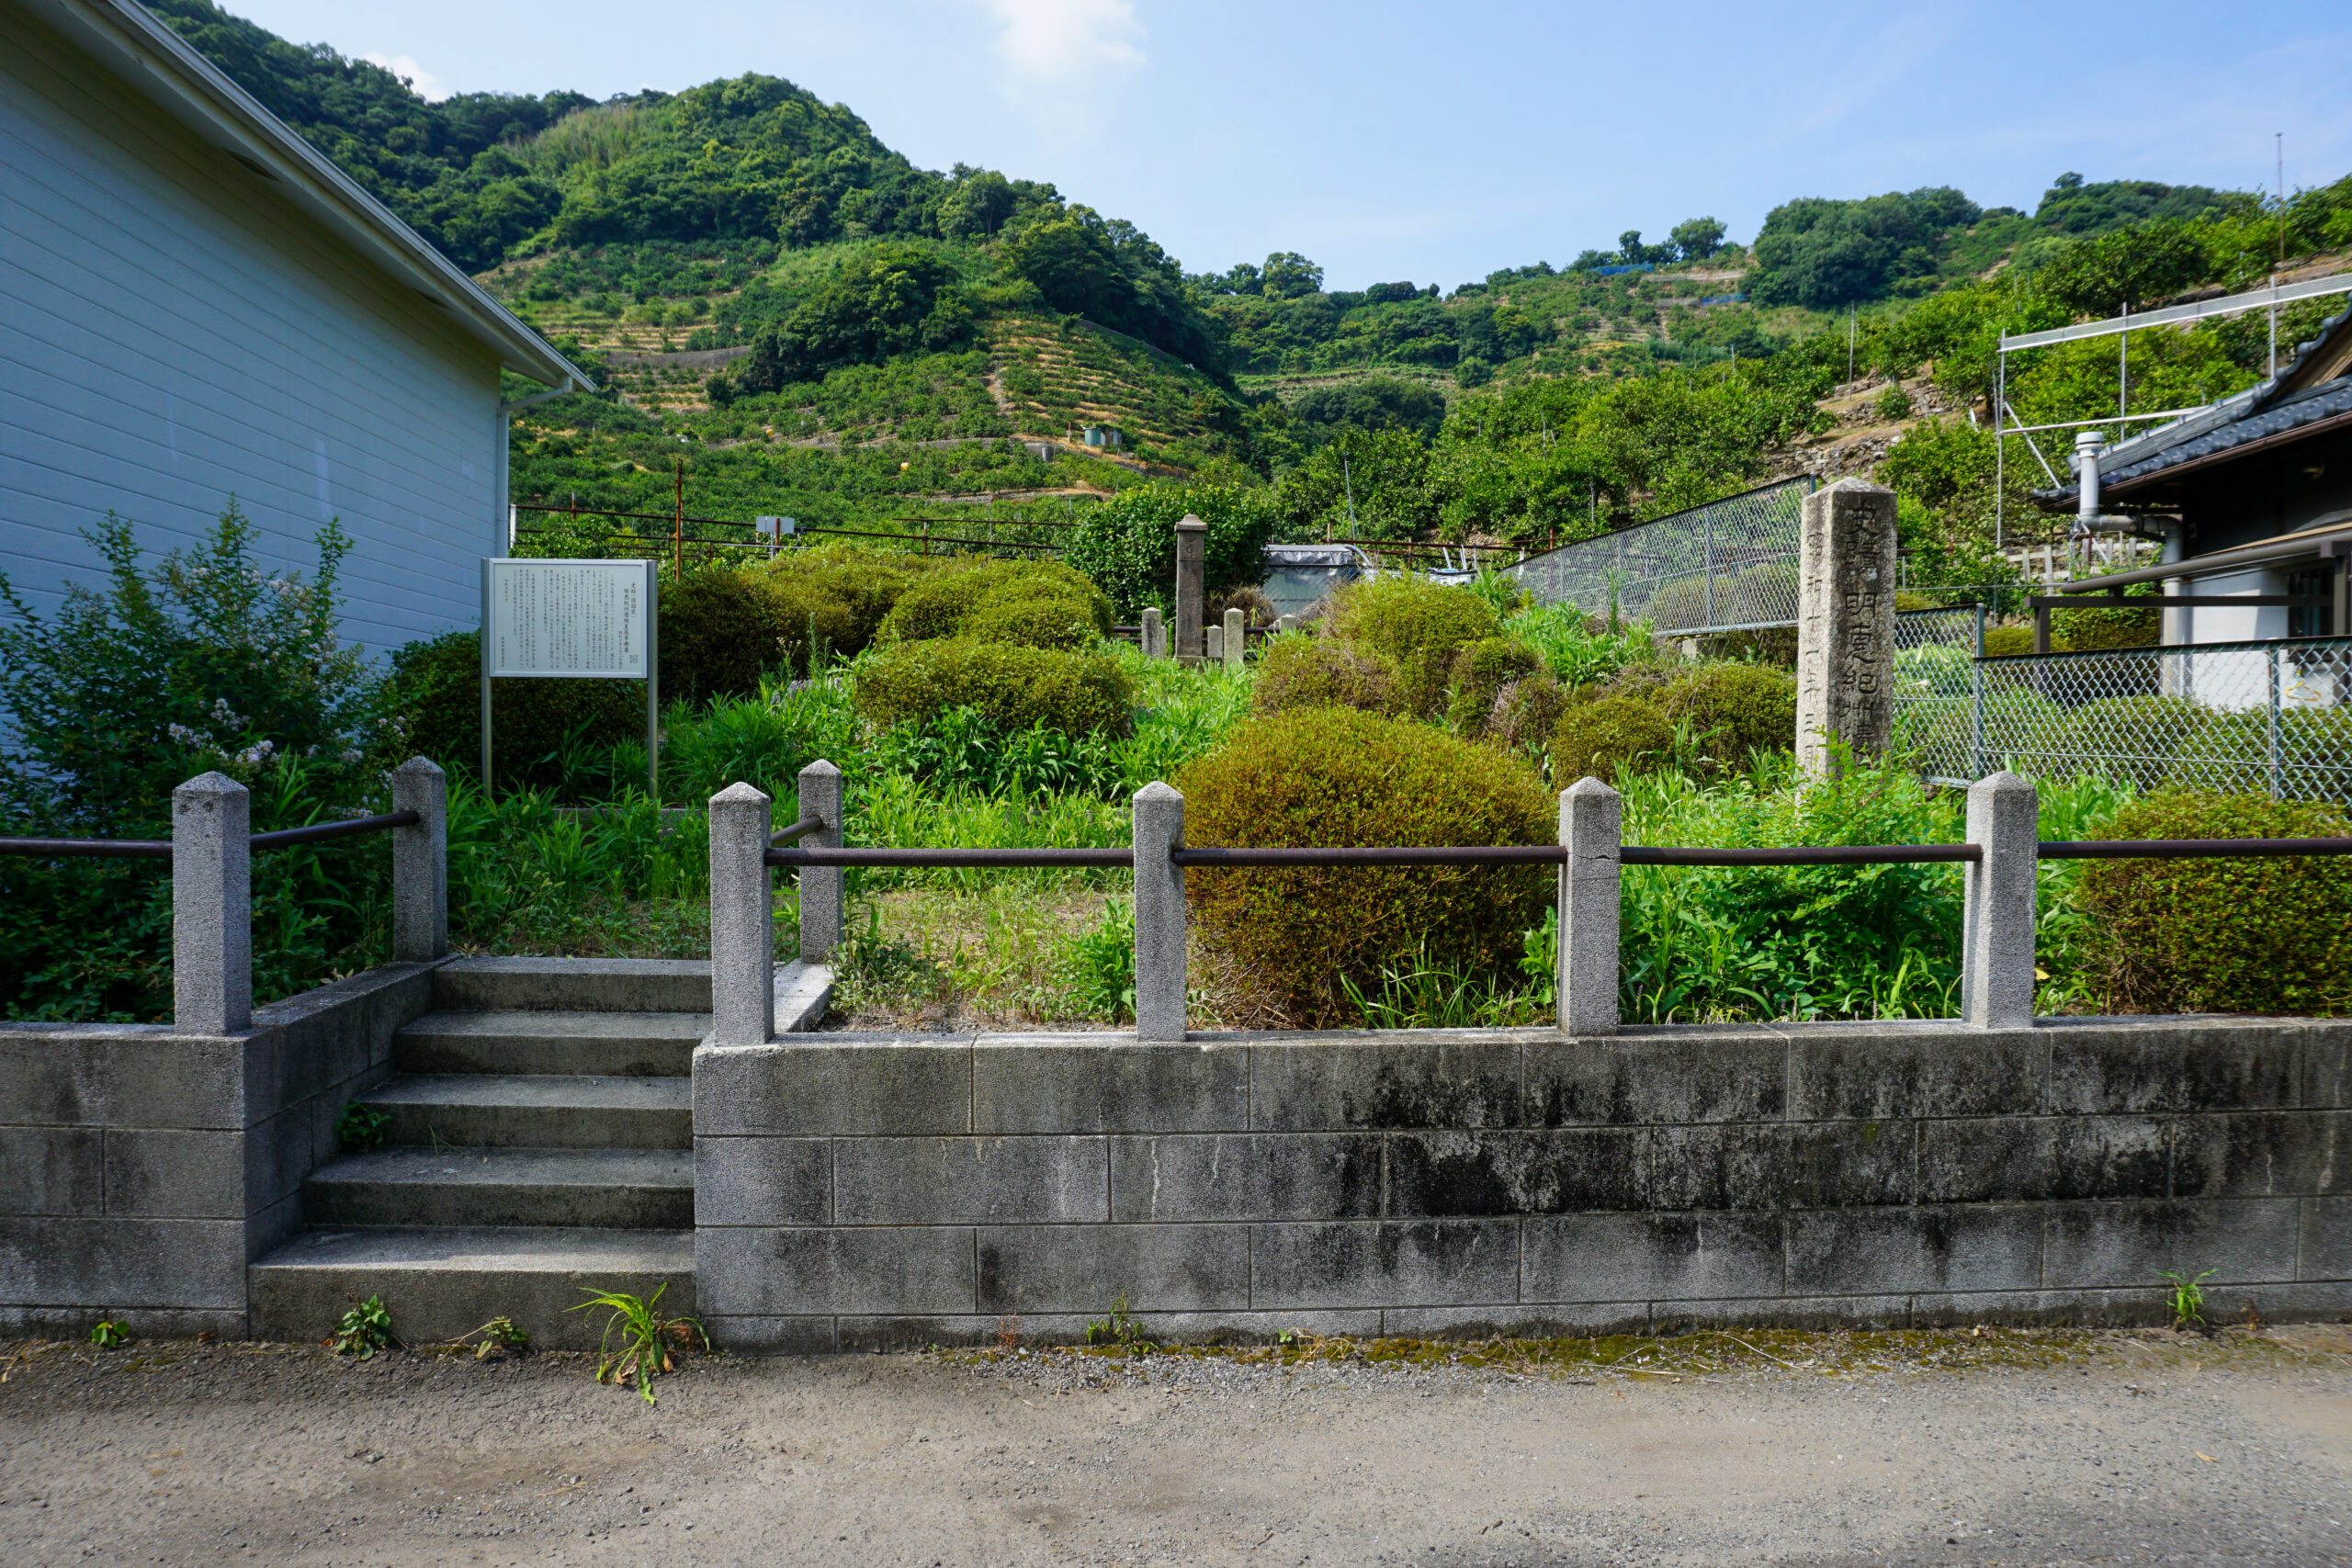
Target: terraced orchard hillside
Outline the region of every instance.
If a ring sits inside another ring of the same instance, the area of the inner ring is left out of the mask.
[[[1213,376],[1148,344],[1082,320],[1015,316],[993,321],[989,344],[1000,410],[1025,432],[1056,436],[1087,424],[1114,425],[1144,449],[1163,448],[1171,458],[1202,455],[1203,446],[1242,434],[1242,407]]]

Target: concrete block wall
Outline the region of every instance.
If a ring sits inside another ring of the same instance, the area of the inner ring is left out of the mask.
[[[697,1298],[715,1339],[742,1348],[808,1351],[989,1339],[1010,1313],[1032,1334],[1075,1337],[1121,1293],[1163,1338],[1317,1333],[1463,1335],[1649,1331],[1749,1322],[1906,1325],[1966,1321],[2155,1321],[2162,1269],[2203,1270],[2215,1309],[2279,1319],[2352,1313],[2352,1164],[2338,1155],[2352,1111],[2352,1021],[2166,1019],[2059,1021],[1999,1032],[1940,1022],[1628,1030],[1611,1038],[1564,1039],[1550,1030],[1311,1035],[1195,1034],[1182,1044],[1140,1045],[1125,1035],[811,1036],[807,1043],[700,1048],[695,1058]]]
[[[241,1339],[247,1333],[247,1263],[299,1229],[301,1179],[336,1152],[334,1126],[346,1101],[389,1072],[392,1034],[430,1008],[432,963],[386,965],[255,1011],[251,1029],[214,1037],[175,1032],[169,1026],[0,1023],[0,1333],[80,1336],[102,1314],[151,1337],[206,1331]]]

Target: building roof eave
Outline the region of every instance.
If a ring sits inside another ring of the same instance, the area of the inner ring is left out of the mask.
[[[152,100],[198,136],[279,187],[280,194],[368,259],[382,272],[447,312],[461,331],[495,353],[504,367],[554,387],[594,389],[593,378],[495,299],[421,236],[135,0],[21,0],[30,14],[107,66],[135,92]]]

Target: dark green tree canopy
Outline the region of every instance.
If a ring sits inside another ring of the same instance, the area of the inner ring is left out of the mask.
[[[850,262],[785,319],[762,330],[731,389],[743,394],[771,393],[792,382],[816,379],[838,366],[879,362],[898,353],[956,349],[970,339],[974,322],[973,310],[956,267],[932,246],[887,243],[874,247]]]
[[[1952,187],[1931,187],[1854,200],[1809,197],[1783,204],[1770,211],[1753,248],[1755,264],[1746,277],[1747,290],[1759,305],[1796,304],[1815,309],[1828,309],[1883,296],[1899,280],[1933,273],[1937,245],[1956,230],[1976,221],[1981,209]]]
[[[2242,193],[2228,193],[2200,186],[2174,186],[2154,181],[2126,180],[2086,183],[2079,173],[2061,174],[2043,195],[2034,215],[2038,225],[2058,233],[2086,236],[2146,220],[2187,220],[2212,212],[2236,211],[2248,203]]]
[[[1434,439],[1445,418],[1446,402],[1442,393],[1426,384],[1388,376],[1368,376],[1332,386],[1311,389],[1291,404],[1292,420],[1306,429],[1310,441],[1317,444],[1344,431],[1372,432],[1395,429],[1411,432],[1425,441]]]

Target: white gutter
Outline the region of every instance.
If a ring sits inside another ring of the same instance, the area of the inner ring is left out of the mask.
[[[594,388],[592,379],[343,172],[134,0],[10,0],[100,62],[136,94],[152,101],[263,180],[278,186],[280,194],[393,278],[449,313],[467,333],[496,353],[508,368],[564,389]]]

